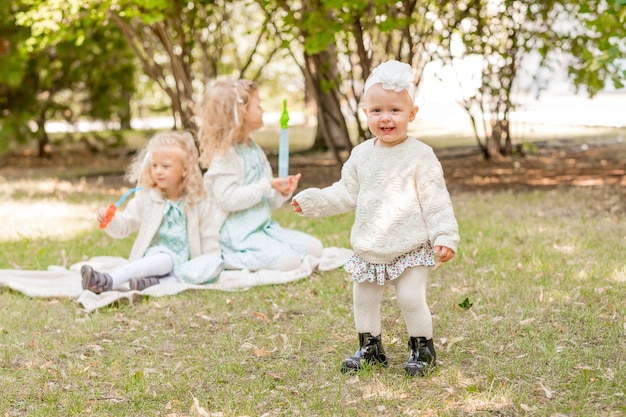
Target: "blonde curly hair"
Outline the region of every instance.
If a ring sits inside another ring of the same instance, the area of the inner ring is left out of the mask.
[[[224,153],[233,145],[245,141],[248,133],[243,122],[246,116],[250,96],[254,93],[258,93],[257,87],[252,81],[241,79],[233,81],[216,81],[208,88],[204,98],[201,120],[201,126],[198,133],[198,138],[201,155],[200,162],[203,167],[208,167],[215,153]]]
[[[166,148],[176,148],[180,153],[182,163],[186,170],[187,174],[183,179],[181,186],[181,191],[186,194],[186,201],[190,203],[195,202],[203,198],[205,194],[202,179],[202,175],[199,164],[199,157],[197,148],[192,135],[187,132],[166,131],[155,134],[148,142],[145,148],[135,155],[126,173],[126,178],[130,183],[137,184],[145,189],[158,189],[157,185],[152,178],[150,160],[154,151]]]

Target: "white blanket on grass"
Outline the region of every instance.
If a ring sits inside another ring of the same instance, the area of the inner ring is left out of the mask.
[[[121,300],[126,300],[131,303],[138,297],[143,295],[156,296],[173,295],[188,289],[232,291],[242,290],[261,285],[282,284],[295,281],[310,276],[316,269],[320,271],[329,271],[342,266],[352,254],[351,250],[335,247],[324,248],[321,258],[306,257],[298,269],[289,271],[260,270],[255,272],[244,270],[229,270],[223,271],[217,281],[210,284],[198,285],[182,283],[171,283],[156,285],[141,291],[131,291],[126,287],[98,294],[83,289],[80,271],[81,266],[86,263],[101,271],[111,271],[128,260],[124,258],[103,256],[93,258],[87,261],[74,264],[67,268],[59,266],[49,266],[47,270],[0,270],[0,287],[6,287],[31,297],[66,297],[75,299],[89,312]]]

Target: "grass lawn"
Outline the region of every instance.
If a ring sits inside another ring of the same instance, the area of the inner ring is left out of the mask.
[[[351,282],[341,269],[286,285],[259,287],[239,292],[191,291],[169,297],[141,299],[133,305],[122,303],[87,314],[71,299],[31,299],[6,289],[0,290],[0,416],[470,416],[626,416],[626,266],[623,259],[626,242],[626,207],[622,188],[592,187],[526,192],[472,193],[452,195],[463,238],[456,259],[431,274],[428,297],[433,316],[439,367],[427,378],[406,378],[403,369],[407,356],[407,332],[390,287],[383,303],[383,341],[390,363],[388,368],[375,367],[351,376],[339,373],[339,365],[358,346],[352,317]],[[132,241],[109,239],[93,221],[95,207],[112,199],[105,192],[95,195],[75,185],[52,184],[52,193],[30,193],[0,189],[0,196],[18,220],[3,211],[4,222],[12,224],[14,233],[0,236],[0,268],[42,269],[51,264],[67,265],[100,254],[127,256]],[[350,214],[321,220],[302,219],[285,209],[274,215],[281,224],[316,234],[328,246],[349,246]],[[38,218],[28,222],[29,209],[43,202]]]

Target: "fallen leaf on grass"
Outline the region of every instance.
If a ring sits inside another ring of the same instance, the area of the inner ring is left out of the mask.
[[[555,327],[560,331],[565,334],[568,333],[567,329],[563,326],[557,322],[554,322],[553,325]]]
[[[269,323],[270,321],[266,315],[260,312],[252,312],[251,314],[256,317],[262,320],[266,323]]]
[[[447,342],[446,352],[447,350],[448,352],[451,350],[452,346],[459,342],[463,341],[466,338],[462,336],[451,339],[451,340]]]
[[[342,342],[346,342],[352,339],[351,337],[343,337],[338,335],[334,333],[333,334],[333,338],[337,340]]]
[[[195,397],[193,397],[193,404],[190,410],[190,412],[192,416],[205,417],[210,417],[209,413],[202,407],[199,404],[199,400]]]
[[[213,319],[212,318],[212,317],[207,314],[207,313],[203,311],[200,311],[196,313],[195,312],[194,316],[208,321]]]
[[[543,391],[545,396],[549,399],[553,398],[553,394],[554,394],[552,390],[546,386],[541,382],[539,382],[539,385]]]
[[[262,349],[256,349],[252,352],[258,357],[264,357],[271,356],[273,353],[273,351],[269,351]]]

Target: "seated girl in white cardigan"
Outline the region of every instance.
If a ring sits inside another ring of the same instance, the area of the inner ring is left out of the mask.
[[[203,188],[201,172],[198,163],[198,152],[191,134],[171,131],[156,134],[136,157],[128,170],[127,179],[141,187],[123,211],[115,215],[104,229],[106,233],[115,238],[125,238],[134,232],[138,232],[127,263],[110,273],[99,272],[85,264],[81,269],[83,288],[98,293],[111,290],[129,282],[131,289],[140,291],[152,285],[167,282],[207,283],[215,281],[223,268],[218,241],[218,232],[225,215],[218,210],[206,196]],[[106,208],[100,208],[96,214],[102,226],[107,221]]]

